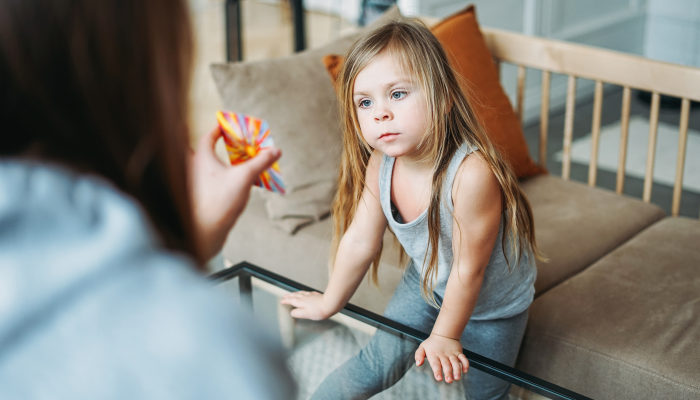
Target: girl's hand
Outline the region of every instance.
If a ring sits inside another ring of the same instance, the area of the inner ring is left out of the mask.
[[[427,358],[432,369],[436,380],[441,382],[442,378],[442,371],[444,371],[445,381],[450,384],[453,380],[461,380],[461,375],[467,373],[469,366],[468,360],[462,351],[462,347],[459,340],[449,338],[433,334],[421,344],[415,354],[416,365],[420,366],[424,363],[424,359]]]
[[[300,291],[297,292],[286,294],[281,301],[282,304],[286,304],[295,307],[291,312],[291,316],[297,318],[315,320],[325,320],[337,312],[335,310],[324,302],[324,297],[321,293],[313,292]]]
[[[249,197],[251,187],[257,180],[261,172],[282,156],[280,150],[274,147],[264,150],[255,157],[235,166],[224,163],[217,158],[214,148],[217,140],[221,134],[218,128],[200,138],[197,151],[190,154],[191,183],[195,222],[198,232],[198,246],[201,253],[206,259],[213,257],[222,247],[229,232],[244,209]]]

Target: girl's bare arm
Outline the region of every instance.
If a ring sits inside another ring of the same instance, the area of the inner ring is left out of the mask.
[[[416,353],[416,360],[420,365],[427,356],[436,378],[441,381],[441,370],[444,371],[446,381],[451,382],[453,377],[459,379],[462,372],[466,372],[468,363],[463,354],[459,340],[474,310],[482,284],[485,270],[488,263],[497,238],[501,219],[502,201],[500,185],[487,164],[475,153],[465,159],[456,177],[453,190],[454,215],[453,230],[453,245],[454,259],[441,309],[429,339],[424,342]]]
[[[327,318],[341,310],[352,296],[361,282],[380,247],[387,223],[382,211],[379,199],[379,186],[378,181],[381,152],[375,151],[370,158],[365,179],[365,187],[353,220],[341,239],[329,283],[324,294],[305,292],[294,292],[284,297],[282,303],[297,307],[292,312],[293,317],[319,320]]]

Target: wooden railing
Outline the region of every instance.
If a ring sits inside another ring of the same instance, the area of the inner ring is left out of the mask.
[[[700,69],[656,61],[632,55],[576,44],[533,37],[495,29],[483,28],[483,33],[497,65],[504,61],[518,66],[516,103],[515,112],[522,118],[524,112],[523,101],[525,90],[526,67],[542,70],[542,94],[540,120],[539,162],[544,166],[546,159],[550,86],[551,73],[568,75],[562,159],[562,179],[569,180],[571,171],[571,150],[572,146],[576,95],[576,78],[585,78],[595,82],[591,143],[592,141],[588,178],[588,185],[594,187],[596,183],[604,82],[622,86],[623,92],[621,123],[621,141],[616,183],[616,193],[623,194],[630,118],[631,89],[638,89],[652,93],[647,157],[643,193],[643,202],[651,202],[654,164],[661,94],[681,98],[681,109],[678,152],[672,204],[672,215],[678,216],[680,208],[688,129],[690,101],[700,101]]]

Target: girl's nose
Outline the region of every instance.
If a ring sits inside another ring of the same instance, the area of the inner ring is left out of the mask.
[[[377,105],[377,107],[375,107],[375,113],[374,117],[375,121],[379,122],[383,121],[390,120],[393,118],[391,111],[387,108],[381,105]]]

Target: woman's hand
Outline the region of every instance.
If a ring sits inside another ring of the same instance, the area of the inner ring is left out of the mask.
[[[324,302],[324,297],[321,293],[315,292],[300,291],[287,294],[281,301],[282,304],[286,304],[295,307],[291,312],[291,316],[297,318],[315,320],[323,320],[328,318],[337,312],[337,311]]]
[[[441,382],[442,378],[442,371],[444,371],[445,381],[450,384],[453,380],[461,380],[461,375],[467,373],[469,366],[468,360],[462,351],[462,347],[459,340],[449,338],[433,334],[421,344],[415,354],[416,365],[420,366],[424,363],[424,359],[427,358],[432,369],[436,380]]]
[[[270,166],[282,156],[280,150],[273,147],[264,150],[252,159],[235,166],[221,162],[217,157],[214,150],[216,142],[221,134],[218,128],[203,136],[199,141],[198,150],[191,155],[191,165],[194,215],[198,233],[198,244],[201,254],[208,260],[221,250],[228,234],[247,204],[250,193],[250,189],[257,180],[261,172]]]

